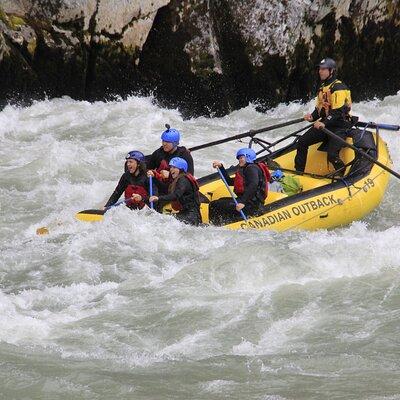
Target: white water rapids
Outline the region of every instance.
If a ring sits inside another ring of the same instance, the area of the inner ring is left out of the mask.
[[[166,122],[183,132],[182,144],[188,147],[299,117],[313,106],[295,103],[282,105],[262,115],[252,105],[222,118],[183,120],[177,111],[158,108],[149,98],[132,97],[125,101],[87,103],[64,98],[38,102],[27,108],[7,107],[0,112],[0,254],[0,399],[257,399],[261,400],[338,399],[400,399],[400,181],[392,177],[382,204],[368,217],[349,226],[327,231],[278,233],[253,231],[231,231],[214,227],[195,228],[178,222],[174,218],[144,211],[133,212],[122,206],[109,211],[103,223],[85,223],[73,219],[78,210],[100,207],[107,200],[122,173],[125,153],[136,148],[148,154],[160,145],[160,134]],[[354,104],[354,113],[365,121],[400,124],[400,92],[394,97]],[[211,160],[220,159],[232,165],[236,149],[246,144],[229,143],[193,153],[197,178],[212,172]],[[380,131],[389,146],[395,170],[400,171],[400,132]],[[297,128],[292,127],[262,134],[266,140],[278,138]],[[50,235],[36,236],[37,227],[48,226]]]

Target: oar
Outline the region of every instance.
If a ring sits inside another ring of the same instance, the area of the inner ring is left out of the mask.
[[[102,210],[98,209],[92,209],[81,211],[75,214],[75,218],[81,221],[89,222],[93,222],[102,221],[104,216],[105,212],[111,208],[119,205],[126,202],[129,198],[117,202],[112,205],[109,206]],[[49,228],[47,227],[39,227],[41,228],[37,228],[36,233],[38,235],[44,235],[49,234]]]
[[[373,158],[373,157],[349,143],[348,142],[329,130],[325,128],[321,128],[322,131],[331,137],[335,139],[341,143],[345,146],[350,148],[354,151],[362,156],[380,167],[399,179],[400,179],[400,174],[392,170],[385,165],[378,161]]]
[[[130,198],[126,198],[124,199],[119,201],[107,207],[105,207],[105,211],[109,210],[109,209],[120,205],[127,202],[128,201],[132,199]]]
[[[274,125],[263,128],[256,130],[252,130],[236,135],[223,139],[218,140],[193,147],[188,150],[193,151],[202,149],[220,144],[239,139],[246,137],[252,137],[259,133],[270,131],[302,122],[305,122],[303,117],[293,120],[287,122]]]
[[[399,131],[400,129],[400,125],[386,124],[370,122],[363,122],[359,121],[354,125],[362,127],[368,127],[381,129],[395,131]]]
[[[218,172],[225,185],[229,192],[236,206],[238,205],[238,203],[236,199],[225,178],[219,167],[217,167]],[[241,217],[242,215],[243,220],[247,222],[247,218],[243,211],[244,210],[239,210]]]
[[[98,209],[92,209],[81,211],[75,214],[75,218],[81,221],[90,222],[94,222],[101,221],[103,220],[103,216],[107,210],[108,210],[113,207],[115,207],[126,202],[129,198],[128,199],[124,199],[117,202],[109,206],[102,210]],[[47,227],[39,227],[41,228],[37,228],[36,233],[38,235],[42,235],[49,234],[49,228]]]
[[[77,213],[76,212],[75,218],[82,221],[89,222],[95,222],[103,220],[103,217],[106,211],[107,211],[111,208],[118,206],[130,200],[132,198],[126,198],[106,207],[102,210],[98,209],[94,209],[84,210]]]

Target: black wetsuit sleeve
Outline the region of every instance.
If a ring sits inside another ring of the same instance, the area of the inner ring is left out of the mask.
[[[155,184],[157,188],[158,193],[167,193],[168,191],[169,183],[158,180],[154,178],[153,179],[153,184]]]
[[[228,174],[226,170],[223,165],[221,165],[220,170],[225,179],[229,186],[233,186],[234,184],[234,178],[231,178]]]
[[[124,175],[122,175],[113,193],[105,205],[105,207],[107,207],[111,205],[116,203],[121,196],[125,190],[128,184],[124,173]]]
[[[148,169],[152,170],[153,169],[157,169],[159,165],[160,161],[159,160],[159,149],[158,149],[151,154],[152,155],[147,155],[145,158],[145,160],[147,168]]]
[[[193,158],[190,152],[190,151],[187,150],[187,153],[185,159],[187,161],[188,165],[188,173],[191,173],[189,174],[194,175],[194,163]]]
[[[178,200],[178,198],[182,198],[183,194],[191,190],[192,190],[192,186],[188,179],[183,177],[182,177],[177,181],[176,186],[174,192],[170,193],[166,195],[159,196],[159,201],[168,202]]]
[[[238,202],[245,204],[247,202],[251,199],[256,195],[259,183],[259,177],[258,168],[255,164],[247,166],[243,171],[245,183],[245,190],[243,194],[238,198]]]
[[[313,112],[312,111],[311,115],[313,119],[313,121],[315,121],[319,119],[320,117],[319,113],[317,108],[315,108]]]

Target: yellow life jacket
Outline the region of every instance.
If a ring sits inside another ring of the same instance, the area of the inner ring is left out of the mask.
[[[316,107],[319,113],[320,117],[325,118],[330,114],[331,110],[339,109],[343,107],[344,114],[348,115],[351,109],[352,102],[351,97],[351,93],[347,86],[337,79],[327,85],[322,85],[319,89],[316,100]]]

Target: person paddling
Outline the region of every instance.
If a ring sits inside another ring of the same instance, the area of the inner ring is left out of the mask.
[[[199,189],[198,183],[188,169],[188,164],[186,160],[180,157],[174,157],[169,162],[169,169],[172,180],[169,184],[167,190],[168,194],[157,196],[151,196],[149,200],[155,202],[159,202],[166,203],[171,202],[171,205],[174,210],[179,212],[175,214],[176,218],[186,223],[194,225],[198,225],[202,222],[200,212]],[[154,171],[148,171],[148,175],[154,175]]]
[[[145,205],[149,203],[150,181],[146,173],[147,172],[144,153],[135,150],[130,152],[129,152],[125,158],[126,162],[126,172],[121,177],[113,193],[105,205],[107,207],[117,202],[121,195],[125,192],[125,199],[131,199],[126,201],[126,206],[132,209],[142,209]],[[157,194],[158,192],[153,182],[153,193]]]
[[[161,134],[162,146],[150,155],[145,157],[148,170],[153,170],[156,179],[156,183],[159,188],[160,193],[167,193],[162,191],[169,186],[168,185],[172,181],[169,171],[169,163],[173,157],[179,157],[185,160],[188,166],[187,168],[187,172],[194,176],[194,162],[189,150],[183,146],[179,146],[181,136],[179,131],[170,127],[167,123],[166,126],[166,130]],[[161,182],[167,185],[159,184]]]
[[[236,157],[239,162],[239,167],[234,178],[231,178],[220,161],[213,161],[213,168],[219,168],[229,186],[234,186],[234,191],[237,196],[237,206],[231,197],[224,197],[211,202],[209,208],[209,216],[210,222],[216,225],[222,225],[238,221],[242,218],[239,213],[242,209],[247,217],[261,214],[265,211],[264,202],[267,196],[268,186],[267,184],[270,179],[270,173],[265,163],[255,163],[256,158],[256,154],[254,150],[249,148],[243,148],[237,151]]]

